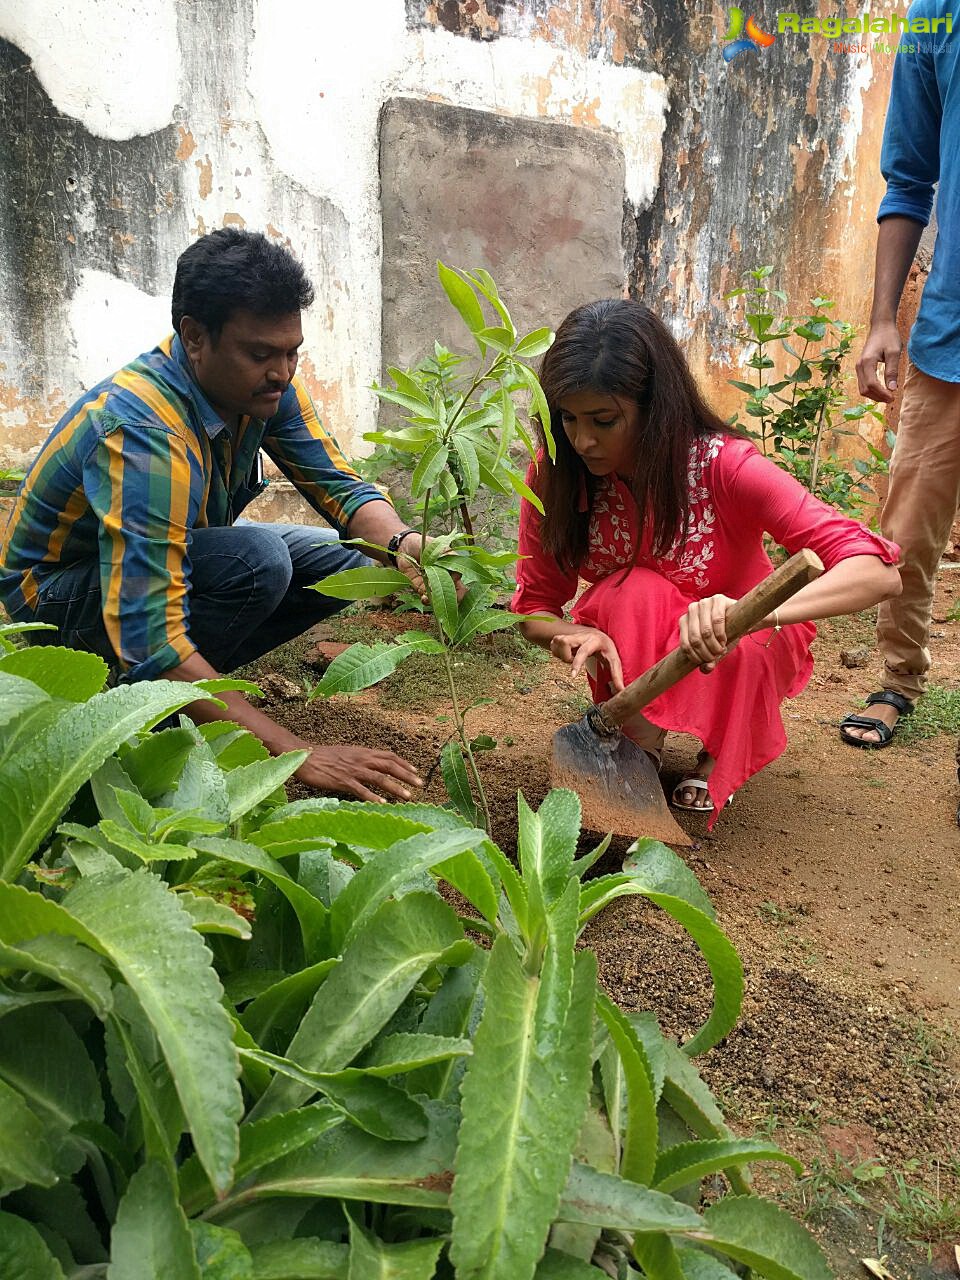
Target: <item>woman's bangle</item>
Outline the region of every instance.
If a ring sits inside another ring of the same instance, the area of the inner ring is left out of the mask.
[[[773,612],[774,622],[773,628],[764,648],[769,648],[778,633],[783,629],[779,621],[778,611],[776,608]]]

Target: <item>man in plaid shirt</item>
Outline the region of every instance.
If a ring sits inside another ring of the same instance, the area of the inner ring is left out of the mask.
[[[13,619],[52,622],[62,643],[99,653],[132,680],[161,677],[187,681],[210,678],[248,663],[344,606],[308,587],[331,573],[370,562],[339,538],[358,538],[382,548],[419,589],[420,534],[407,530],[379,489],[360,480],[322,424],[296,367],[303,338],[300,313],[314,298],[302,266],[288,251],[261,235],[228,228],[203,236],[180,255],[173,288],[173,335],[82,396],[53,429],[23,483],[0,549],[0,597]],[[196,723],[226,717],[253,731],[274,754],[307,748],[311,753],[296,775],[317,789],[379,800],[374,789],[404,799],[420,781],[412,767],[390,751],[306,744],[236,693],[227,692],[225,713],[206,701],[186,709]],[[259,468],[262,448],[332,528],[234,521],[264,485]]]

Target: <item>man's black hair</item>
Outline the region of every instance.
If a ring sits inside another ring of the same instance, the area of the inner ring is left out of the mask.
[[[284,247],[267,239],[263,234],[227,227],[201,237],[186,249],[178,259],[172,295],[172,318],[175,331],[179,334],[181,321],[186,314],[203,324],[214,341],[233,312],[245,309],[260,317],[287,316],[309,307],[314,299],[313,287],[301,263]]]

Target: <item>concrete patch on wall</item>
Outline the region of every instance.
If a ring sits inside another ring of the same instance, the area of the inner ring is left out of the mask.
[[[591,59],[539,37],[499,39],[495,44],[480,45],[442,32],[417,32],[409,61],[396,87],[411,94],[416,91],[409,70],[419,62],[429,68],[428,84],[435,86],[432,95],[464,107],[609,131],[616,135],[624,155],[624,194],[639,209],[652,201],[660,180],[662,156],[661,143],[668,105],[667,84],[659,74]]]
[[[487,113],[408,99],[394,99],[384,106],[381,121],[380,170],[385,254],[382,277],[384,364],[408,365],[428,354],[435,337],[456,350],[470,346],[469,337],[441,291],[435,271],[438,257],[452,265],[487,268],[498,282],[520,332],[545,324],[555,326],[571,307],[597,297],[622,295],[626,281],[621,237],[624,175],[624,155],[616,140],[598,132],[539,121],[508,119]]]

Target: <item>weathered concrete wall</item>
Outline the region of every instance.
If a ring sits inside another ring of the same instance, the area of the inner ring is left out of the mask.
[[[893,56],[882,54],[847,55],[833,52],[834,42],[824,38],[785,34],[761,54],[747,53],[720,70],[715,46],[727,13],[716,11],[715,26],[703,18],[698,0],[684,0],[666,9],[648,51],[658,69],[673,68],[661,182],[653,202],[636,214],[635,292],[673,316],[674,330],[713,385],[730,374],[724,342],[730,309],[720,300],[748,268],[771,263],[795,307],[818,293],[834,299],[839,317],[861,323],[869,311],[876,232],[875,215],[884,187],[877,167]],[[858,8],[822,2],[805,7],[804,13],[856,13]]]
[[[526,332],[592,297],[622,295],[627,283],[622,237],[624,176],[624,151],[610,135],[574,126],[519,119],[410,99],[391,99],[382,110],[380,136],[381,199],[385,252],[382,272],[383,364],[406,367],[431,353],[434,336],[457,351],[472,345],[460,320],[437,285],[436,262],[483,265],[508,295],[511,315],[519,332]]]
[[[301,254],[318,287],[318,301],[307,321],[307,374],[321,407],[345,445],[355,445],[377,416],[369,386],[381,369],[381,269],[396,247],[382,237],[377,121],[385,100],[407,96],[494,115],[592,129],[623,154],[622,252],[629,289],[662,309],[712,387],[722,387],[730,313],[721,298],[743,269],[762,261],[784,264],[782,284],[801,296],[824,289],[849,319],[865,316],[880,182],[876,167],[891,58],[834,54],[824,38],[787,37],[726,67],[719,54],[726,14],[689,0],[367,0],[363,6],[293,0],[0,0],[0,405],[0,466],[24,462],[71,398],[164,333],[175,258],[192,236],[230,222],[266,230]],[[463,132],[452,113],[451,147]]]

